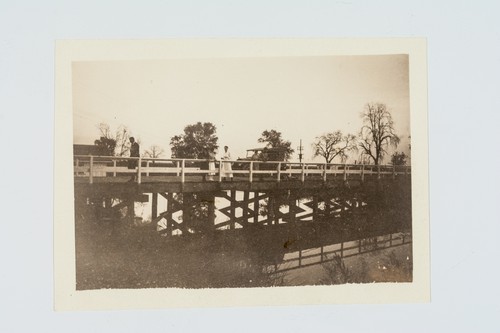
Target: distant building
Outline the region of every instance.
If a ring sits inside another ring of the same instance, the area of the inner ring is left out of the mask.
[[[104,156],[108,155],[106,150],[105,147],[101,147],[96,145],[80,144],[74,144],[73,147],[74,155],[87,155],[100,156]]]
[[[105,147],[100,147],[96,145],[78,144],[74,144],[73,147],[74,156],[82,156],[82,158],[75,157],[74,162],[74,176],[89,176],[90,168],[90,163],[88,158],[84,158],[83,156],[106,156],[107,154]],[[93,165],[93,175],[97,177],[106,176],[106,173],[104,169],[107,165],[107,161],[94,160]]]

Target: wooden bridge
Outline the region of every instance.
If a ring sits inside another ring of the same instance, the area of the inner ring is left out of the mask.
[[[134,220],[134,202],[151,200],[152,223],[163,235],[188,234],[218,230],[278,225],[286,223],[293,225],[299,222],[326,220],[361,209],[370,203],[370,193],[382,190],[411,193],[411,168],[407,166],[346,164],[246,161],[219,161],[188,159],[129,158],[102,156],[75,156],[74,161],[75,208],[91,205],[103,213],[101,217],[117,216],[126,207],[126,218]],[[224,174],[224,163],[232,163],[232,175]],[[127,164],[134,159],[137,165],[136,169],[129,169]],[[159,211],[159,200],[163,200],[164,211]],[[215,162],[215,168],[209,169],[209,162]],[[221,223],[221,216],[225,217]]]

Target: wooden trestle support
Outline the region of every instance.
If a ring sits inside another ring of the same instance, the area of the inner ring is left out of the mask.
[[[298,223],[308,221],[324,220],[339,216],[344,213],[363,206],[360,200],[352,196],[347,199],[329,192],[305,194],[290,190],[265,192],[228,190],[215,192],[181,193],[152,193],[152,226],[157,228],[160,234],[165,235],[196,233],[202,232],[209,233],[218,230],[230,230],[242,228],[251,228],[256,226],[271,227],[286,223],[292,227]],[[163,212],[158,212],[159,203],[161,199],[165,200],[162,206],[166,208]]]
[[[264,228],[287,224],[289,232],[309,221],[322,222],[330,222],[337,218],[341,220],[352,213],[361,212],[372,207],[376,211],[389,210],[393,212],[411,211],[411,187],[409,179],[402,181],[380,182],[369,184],[354,186],[348,184],[319,188],[231,189],[218,189],[208,190],[203,188],[198,191],[185,191],[182,187],[162,190],[151,187],[143,189],[126,187],[121,191],[95,191],[90,185],[87,191],[75,192],[75,207],[95,208],[97,221],[105,217],[131,224],[136,221],[134,209],[134,202],[151,202],[151,227],[164,236],[199,233],[210,233],[219,230],[229,230],[259,227]],[[108,197],[113,193],[113,200]],[[78,216],[78,209],[74,211]]]

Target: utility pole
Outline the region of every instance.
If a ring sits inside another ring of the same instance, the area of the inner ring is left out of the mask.
[[[300,138],[300,143],[298,148],[297,146],[297,148],[299,152],[299,162],[302,163],[302,159],[303,155],[302,152],[303,150],[302,141]]]

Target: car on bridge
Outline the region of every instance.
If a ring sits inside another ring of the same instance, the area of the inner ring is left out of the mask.
[[[257,148],[247,149],[246,157],[242,158],[238,158],[237,160],[242,162],[234,162],[233,168],[237,170],[248,170],[250,165],[248,162],[252,161],[255,162],[253,166],[253,170],[276,170],[278,162],[285,162],[286,148],[279,147],[273,148],[269,148],[266,147],[262,148]],[[286,166],[282,164],[281,169],[285,170]]]

